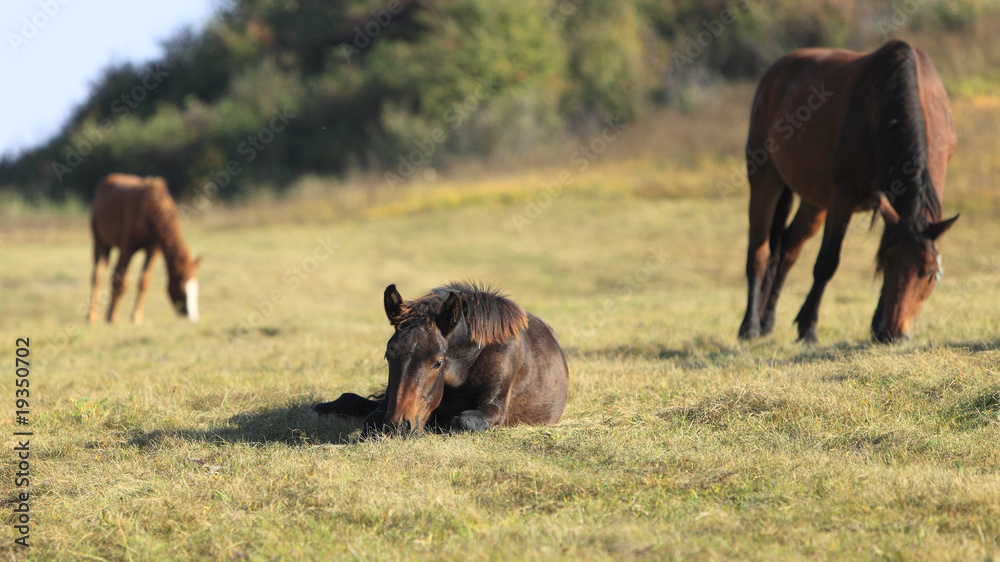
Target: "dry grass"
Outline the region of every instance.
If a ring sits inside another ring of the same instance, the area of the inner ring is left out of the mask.
[[[667,112],[629,130],[527,223],[516,222],[570,161],[545,169],[419,181],[397,190],[369,189],[379,178],[359,178],[340,184],[310,178],[288,197],[208,210],[187,226],[189,243],[206,257],[201,271],[203,322],[191,326],[169,311],[160,264],[143,326],[83,326],[90,252],[82,209],[6,212],[0,254],[0,338],[10,359],[16,337],[32,338],[32,556],[41,559],[93,558],[110,560],[175,558],[334,559],[983,559],[1000,556],[1000,309],[1000,232],[995,184],[1000,108],[990,97],[958,98],[955,105],[963,145],[951,168],[945,210],[963,209],[963,218],[945,239],[947,273],[926,307],[914,342],[890,347],[869,344],[867,326],[878,294],[872,262],[878,238],[857,219],[819,319],[820,346],[797,346],[791,321],[808,288],[815,240],[790,276],[773,338],[747,345],[734,338],[744,306],[745,193],[716,190],[738,164],[747,88],[685,113]],[[555,326],[569,357],[572,396],[561,424],[503,429],[477,435],[438,435],[358,443],[358,421],[313,418],[308,406],[344,391],[368,391],[385,382],[382,355],[389,328],[381,310],[381,290],[392,282],[409,298],[451,279],[498,280],[516,300]],[[10,445],[0,471],[3,525],[10,529],[13,469]],[[319,245],[336,246],[330,259],[314,260]],[[10,436],[12,412],[0,424]],[[7,557],[25,555],[5,544]]]

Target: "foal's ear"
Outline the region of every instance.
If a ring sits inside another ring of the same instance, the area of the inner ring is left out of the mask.
[[[949,219],[943,220],[929,225],[926,232],[928,238],[932,240],[936,240],[955,223],[955,221],[959,218],[960,214],[959,214]]]
[[[883,192],[878,192],[879,203],[878,207],[880,212],[887,224],[894,225],[899,222],[899,216]]]
[[[396,288],[395,284],[391,284],[385,289],[384,296],[384,305],[386,314],[391,324],[395,327],[402,313],[403,305],[403,300]]]
[[[437,326],[442,335],[447,338],[459,324],[463,317],[463,304],[460,297],[455,292],[451,292],[443,304],[441,309],[435,320]]]
[[[200,254],[194,259],[193,263],[193,267],[196,268],[199,266],[202,261],[203,257],[204,256]]]

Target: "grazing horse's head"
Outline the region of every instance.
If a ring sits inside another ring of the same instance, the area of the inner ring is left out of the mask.
[[[389,374],[387,389],[388,406],[385,418],[386,429],[398,429],[404,431],[414,431],[422,429],[432,413],[440,404],[443,396],[447,374],[450,366],[448,356],[449,338],[468,333],[461,298],[455,293],[450,293],[437,314],[430,317],[430,322],[424,314],[412,315],[394,285],[388,285],[384,295],[385,312],[396,330],[387,344],[385,357],[388,363]]]
[[[175,310],[181,315],[186,316],[193,322],[197,322],[199,318],[199,309],[198,305],[199,285],[196,275],[196,270],[202,258],[188,259],[184,260],[183,267],[170,274],[168,280],[168,293]]]
[[[878,341],[886,343],[910,337],[911,324],[916,318],[924,302],[930,295],[943,273],[942,258],[936,244],[941,235],[953,225],[958,216],[942,221],[915,221],[911,224],[904,224],[885,196],[879,193],[879,210],[886,223],[886,231],[878,255],[878,266],[884,278],[881,296],[872,323],[873,337]]]

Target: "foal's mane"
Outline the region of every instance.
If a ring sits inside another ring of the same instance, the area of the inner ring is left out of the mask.
[[[917,52],[905,42],[893,40],[866,57],[866,68],[857,79],[863,90],[848,113],[848,123],[854,120],[864,124],[861,130],[868,132],[875,141],[876,169],[875,185],[885,193],[900,219],[895,226],[887,223],[876,258],[880,267],[883,263],[886,250],[902,238],[919,239],[931,221],[939,220],[942,212],[941,203],[928,169],[927,129],[924,110],[921,103]]]
[[[465,318],[470,330],[470,339],[482,346],[504,342],[519,335],[527,327],[528,319],[526,311],[518,304],[510,300],[495,287],[468,282],[455,282],[432,290],[429,294],[404,304],[396,325],[400,329],[410,326],[426,323],[432,323],[440,311],[444,302],[451,293],[456,293],[463,304]]]

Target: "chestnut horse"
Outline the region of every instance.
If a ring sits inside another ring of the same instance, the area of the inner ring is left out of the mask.
[[[177,312],[188,317],[192,321],[198,321],[198,283],[196,269],[200,259],[193,259],[184,242],[180,229],[179,212],[162,178],[137,176],[124,174],[110,174],[98,184],[93,199],[91,213],[91,227],[94,239],[94,263],[89,323],[96,323],[100,278],[109,258],[112,247],[119,248],[119,255],[112,279],[112,295],[107,317],[108,322],[116,321],[119,302],[127,285],[127,269],[132,256],[140,249],[146,253],[132,319],[136,324],[142,321],[144,301],[151,274],[151,267],[157,255],[162,252],[165,258],[168,277],[168,294]]]
[[[819,306],[824,289],[837,268],[843,239],[853,212],[875,209],[884,219],[885,227],[877,254],[877,270],[883,274],[883,287],[871,327],[874,339],[885,343],[909,336],[912,324],[941,274],[941,255],[936,243],[958,217],[942,221],[942,198],[946,169],[957,143],[947,94],[928,56],[903,41],[893,40],[870,54],[819,48],[796,50],[777,61],[762,78],[753,102],[746,152],[750,185],[747,310],[738,335],[747,340],[772,332],[776,306],[785,277],[801,252],[802,246],[825,223],[822,245],[813,271],[814,283],[796,319],[800,341],[815,342]],[[794,192],[802,200],[793,220],[786,226]]]
[[[567,364],[554,332],[547,324],[494,290],[463,283],[456,283],[441,287],[414,301],[404,302],[394,285],[389,285],[384,294],[384,309],[395,330],[386,347],[389,376],[385,393],[380,402],[347,393],[332,402],[317,404],[313,409],[320,414],[366,417],[362,431],[363,438],[387,431],[417,431],[425,426],[456,431],[479,431],[500,425],[556,423],[560,418],[567,400],[568,388]]]

